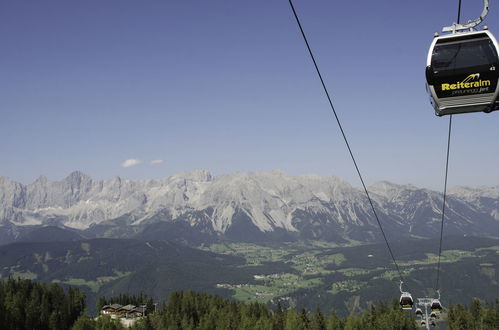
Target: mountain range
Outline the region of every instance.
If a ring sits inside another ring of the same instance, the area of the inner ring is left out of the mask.
[[[25,185],[0,176],[0,244],[6,244],[20,239],[34,229],[45,226],[56,226],[73,229],[85,238],[107,237],[172,240],[194,245],[213,240],[224,239],[249,242],[305,239],[324,240],[342,243],[352,240],[364,242],[380,241],[381,233],[365,192],[336,177],[322,177],[315,175],[293,176],[281,171],[238,173],[215,176],[206,171],[197,171],[175,175],[162,180],[133,181],[117,177],[106,180],[98,181],[79,171],[75,171],[61,181],[51,181],[42,176],[32,183]],[[367,187],[376,212],[388,238],[394,240],[409,238],[431,238],[440,235],[442,200],[442,193],[409,185],[400,185],[387,182],[379,182]],[[474,188],[458,187],[448,189],[444,233],[455,235],[499,236],[499,186]]]

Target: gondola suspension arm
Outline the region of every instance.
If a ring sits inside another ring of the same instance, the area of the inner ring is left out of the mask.
[[[484,4],[484,7],[482,13],[479,18],[478,18],[473,21],[468,21],[468,23],[464,24],[454,23],[450,26],[444,27],[441,32],[450,32],[455,33],[458,31],[472,29],[476,26],[483,22],[489,11],[489,4],[490,0],[483,0]]]

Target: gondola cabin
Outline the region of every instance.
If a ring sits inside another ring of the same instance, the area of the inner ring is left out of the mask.
[[[432,302],[431,306],[431,310],[434,312],[441,312],[443,308],[439,300],[438,299],[434,299]]]
[[[458,32],[435,37],[430,47],[427,58],[426,77],[426,87],[437,116],[452,114],[475,112],[489,112],[499,109],[497,101],[499,92],[499,72],[498,45],[497,41],[491,32],[486,30],[466,32]]]
[[[400,305],[402,309],[407,310],[411,310],[414,304],[412,296],[407,292],[403,292],[400,298]]]
[[[416,316],[422,316],[423,314],[421,308],[417,308],[415,312]]]

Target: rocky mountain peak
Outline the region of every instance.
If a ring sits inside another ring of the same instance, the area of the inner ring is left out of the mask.
[[[370,206],[363,191],[336,177],[322,177],[315,175],[294,176],[279,170],[264,172],[237,173],[215,176],[204,170],[176,174],[164,180],[134,181],[117,177],[102,181],[95,181],[89,176],[79,171],[73,172],[61,181],[49,181],[45,176],[26,186],[0,177],[0,223],[22,226],[29,224],[55,224],[82,229],[120,218],[120,226],[145,226],[150,223],[183,221],[193,228],[200,226],[205,230],[223,234],[232,233],[236,230],[267,233],[281,231],[318,238],[347,236],[353,239],[374,239],[379,231]],[[390,230],[404,232],[409,235],[431,236],[440,217],[442,198],[441,193],[408,185],[399,185],[384,181],[368,187],[380,219]],[[499,187],[481,188],[458,188],[448,199],[448,214],[454,218],[448,223],[456,233],[470,233],[499,231]]]

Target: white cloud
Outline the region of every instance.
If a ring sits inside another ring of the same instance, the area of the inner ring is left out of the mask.
[[[164,162],[164,160],[158,159],[156,160],[152,160],[150,163],[153,165],[160,164]]]
[[[128,159],[126,160],[120,164],[121,166],[126,168],[129,167],[137,165],[142,163],[144,161],[137,159]]]

